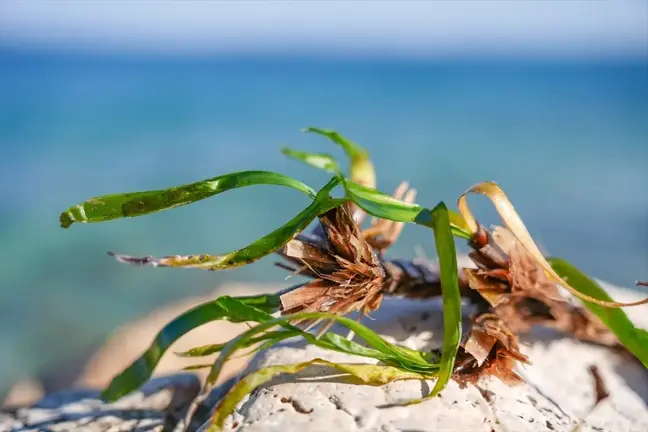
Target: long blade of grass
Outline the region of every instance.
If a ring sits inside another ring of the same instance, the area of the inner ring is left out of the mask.
[[[370,159],[368,151],[356,143],[344,137],[335,131],[312,127],[304,128],[305,132],[315,133],[326,137],[341,147],[350,160],[350,177],[352,181],[373,188],[376,186],[376,180],[375,169]]]
[[[378,349],[366,347],[355,342],[345,337],[335,333],[327,333],[319,339],[326,342],[329,346],[318,345],[324,348],[333,349],[337,351],[349,354],[377,359],[388,363],[393,361],[394,355],[389,353],[386,354]],[[416,351],[402,346],[392,345],[393,350],[411,359],[415,359],[416,363],[425,365],[432,364],[436,364],[437,360],[432,354]]]
[[[451,378],[457,353],[461,342],[462,326],[461,296],[458,283],[458,266],[450,216],[452,216],[442,201],[433,210],[419,213],[415,221],[417,223],[432,228],[434,232],[436,249],[439,257],[440,276],[442,291],[444,330],[444,338],[438,377],[432,392],[426,397],[411,401],[403,405],[415,404],[436,396],[443,390]]]
[[[170,322],[158,333],[153,342],[145,352],[127,368],[113,379],[109,385],[102,393],[102,397],[109,401],[114,401],[138,388],[150,378],[155,368],[164,354],[173,343],[190,331],[206,323],[218,320],[226,319],[232,322],[244,322],[249,321],[260,322],[272,319],[271,313],[278,311],[280,304],[279,295],[261,295],[259,296],[234,298],[227,296],[220,297],[213,301],[199,305],[180,315]]]
[[[353,331],[357,336],[369,344],[371,348],[381,353],[382,361],[390,361],[407,369],[416,368],[427,368],[436,369],[438,365],[427,362],[420,357],[414,356],[408,351],[402,350],[385,340],[372,330],[356,321],[342,316],[324,312],[309,312],[287,315],[260,323],[231,340],[221,351],[220,355],[214,364],[206,381],[208,385],[212,385],[217,379],[223,366],[231,354],[245,345],[249,339],[253,338],[257,334],[273,327],[300,320],[320,319],[334,321]],[[327,333],[319,340],[309,333],[304,333],[309,342],[329,349],[341,347],[328,343]],[[364,348],[361,352],[345,351],[349,354],[368,356]],[[344,350],[362,346],[355,344],[342,347]]]
[[[528,252],[555,283],[559,283],[577,297],[588,302],[607,307],[624,307],[640,305],[648,303],[648,298],[639,301],[627,303],[598,299],[580,291],[561,279],[541,253],[512,204],[503,191],[495,182],[483,182],[473,186],[461,195],[458,201],[458,207],[472,233],[478,232],[478,225],[467,204],[467,194],[474,193],[486,195],[490,199],[506,226]]]
[[[648,333],[645,329],[636,328],[622,309],[603,307],[597,304],[584,300],[583,302],[589,310],[593,312],[617,337],[621,343],[641,361],[644,366],[648,368]],[[613,301],[602,287],[574,266],[565,260],[553,257],[548,259],[552,267],[564,280],[568,280],[570,284],[581,292],[608,301]]]
[[[313,199],[315,191],[305,184],[288,176],[277,173],[264,171],[244,171],[223,175],[180,186],[167,189],[106,195],[95,197],[77,205],[69,208],[60,215],[60,223],[62,228],[67,228],[76,222],[87,223],[100,222],[127,217],[135,217],[153,213],[193,203],[229,190],[254,185],[279,185],[293,188],[306,194]]]
[[[462,325],[461,297],[458,282],[457,256],[453,236],[451,230],[449,213],[444,203],[440,203],[431,211],[436,247],[439,258],[441,287],[442,291],[444,331],[444,337],[439,377],[429,397],[434,397],[444,389],[451,377],[457,352],[461,341]]]
[[[286,331],[267,332],[268,335],[273,334],[267,338],[263,335],[257,338],[253,338],[246,342],[240,349],[243,349],[258,343],[263,342],[252,350],[242,355],[244,356],[265,350],[287,339],[302,335],[305,333],[299,329],[295,331],[285,330]],[[211,363],[191,365],[184,368],[184,370],[196,370],[211,369],[213,365],[213,362]],[[226,344],[215,344],[209,346],[211,349],[218,350],[214,352],[218,352],[224,348]],[[241,356],[231,357],[233,359]]]
[[[127,255],[110,253],[120,262],[136,265],[145,265],[157,267],[195,268],[215,271],[237,267],[252,263],[278,250],[291,240],[296,234],[304,230],[318,215],[342,204],[344,200],[330,198],[329,192],[338,184],[339,180],[334,177],[317,195],[312,203],[289,222],[258,240],[243,248],[223,254],[216,255],[202,254],[169,256],[158,258],[149,256],[145,257],[134,257]]]
[[[300,330],[295,331],[287,330],[282,331],[269,332],[265,333],[273,335],[265,338],[265,334],[256,338],[252,338],[241,345],[239,349],[243,349],[257,343],[264,341],[265,342],[251,352],[259,352],[269,348],[277,344],[286,339],[298,336],[304,337],[309,343],[323,348],[348,354],[389,361],[389,357],[374,349],[360,345],[340,335],[333,333],[329,333],[320,339],[307,332]],[[227,343],[221,344],[209,345],[205,352],[221,352]],[[188,366],[193,370],[212,368],[213,363]],[[425,353],[416,352],[422,360]]]
[[[373,385],[383,385],[396,380],[416,379],[421,380],[431,378],[431,375],[405,371],[395,367],[389,366],[361,364],[334,363],[320,358],[316,358],[310,361],[294,364],[269,366],[247,375],[234,385],[217,406],[208,429],[209,432],[222,432],[226,418],[235,411],[236,407],[243,399],[247,395],[260,386],[270,381],[275,377],[282,374],[296,374],[312,365],[322,365],[342,372],[357,379],[364,384]]]
[[[174,353],[180,357],[205,357],[220,352],[225,347],[226,343],[219,344],[209,344],[192,348],[186,351]],[[270,331],[247,341],[247,345],[245,347],[269,340],[272,340],[278,337],[290,337],[285,334],[289,333],[296,337],[301,333],[298,331]]]

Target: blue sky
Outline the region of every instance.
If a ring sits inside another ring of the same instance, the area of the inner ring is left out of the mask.
[[[644,0],[576,0],[370,1],[269,1],[172,1],[160,2],[136,0],[88,1],[3,0],[0,4],[0,46],[130,52],[202,54],[237,52],[264,53],[295,53],[310,52],[341,55],[371,55],[382,54],[412,56],[459,55],[526,55],[584,57],[648,56],[648,2]]]

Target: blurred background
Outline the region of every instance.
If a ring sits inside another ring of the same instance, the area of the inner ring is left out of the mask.
[[[287,221],[308,203],[305,197],[291,190],[268,186],[238,190],[186,207],[141,218],[60,229],[59,212],[92,196],[109,193],[164,188],[247,168],[285,172],[319,189],[329,176],[284,158],[278,151],[284,145],[312,151],[340,152],[323,138],[299,133],[303,126],[332,128],[370,149],[377,169],[379,189],[390,193],[404,178],[419,190],[419,204],[432,206],[442,199],[453,206],[460,192],[483,179],[497,181],[509,195],[535,237],[549,253],[567,258],[595,277],[628,287],[648,274],[648,4],[643,0],[547,2],[523,1],[366,1],[56,2],[4,0],[0,8],[0,398],[19,379],[54,376],[103,344],[110,333],[125,323],[183,298],[208,294],[227,281],[282,283],[286,275],[268,258],[252,266],[218,273],[121,266],[106,255],[107,250],[137,255],[220,253],[243,246]],[[431,233],[410,226],[389,253],[412,258],[418,245],[435,257]],[[482,222],[499,222],[486,199],[472,198]]]

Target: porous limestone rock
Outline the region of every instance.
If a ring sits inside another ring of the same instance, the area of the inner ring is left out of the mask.
[[[583,343],[543,330],[522,338],[522,351],[531,357],[532,365],[518,368],[519,374],[526,380],[526,384],[510,387],[495,379],[486,379],[462,389],[452,381],[440,396],[415,405],[399,406],[393,405],[428,395],[435,381],[400,381],[381,386],[357,385],[331,375],[336,374],[325,367],[310,368],[295,376],[284,375],[261,387],[245,398],[226,422],[226,431],[246,432],[391,431],[505,432],[573,431],[580,423],[580,431],[617,432],[648,431],[648,371],[634,358],[603,347]],[[374,315],[376,321],[362,321],[393,342],[423,350],[439,347],[442,336],[442,319],[438,302],[417,302],[389,298]],[[318,357],[337,362],[377,363],[371,360],[327,351],[298,342],[293,342],[262,352],[249,364],[248,371],[271,365],[301,362]],[[594,379],[588,369],[592,364],[597,366],[611,394],[592,411],[595,399]],[[616,300],[636,299],[642,295],[634,291],[616,288],[604,283],[604,287]],[[631,318],[642,327],[648,327],[648,315],[642,307],[625,309]],[[206,423],[200,430],[208,429]]]

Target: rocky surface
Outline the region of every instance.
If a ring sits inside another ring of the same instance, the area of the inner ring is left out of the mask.
[[[477,385],[460,389],[456,383],[450,383],[440,397],[409,407],[392,406],[398,403],[419,398],[429,392],[435,382],[401,381],[382,386],[357,385],[335,376],[325,367],[311,368],[296,376],[281,376],[246,397],[226,423],[227,432],[283,431],[364,431],[368,432],[415,431],[517,432],[534,431],[572,431],[582,422],[580,431],[641,432],[648,430],[648,371],[635,360],[602,347],[577,342],[546,332],[531,335],[523,340],[523,350],[534,364],[518,370],[528,383],[510,388],[496,380],[484,380]],[[161,431],[178,432],[183,429],[183,418],[188,407],[199,391],[200,380],[193,374],[177,374],[151,380],[140,390],[114,403],[102,403],[96,390],[69,390],[48,395],[32,406],[0,413],[0,432],[121,431]],[[374,315],[375,321],[364,322],[390,340],[412,348],[429,349],[439,346],[442,336],[439,303],[388,299]],[[248,366],[248,371],[267,365],[299,362],[317,357],[335,361],[368,363],[372,360],[325,351],[294,341],[261,353]],[[214,406],[235,380],[230,379],[214,390],[197,412],[189,431],[206,430],[206,422]],[[595,399],[594,381],[587,368],[596,364],[611,395],[592,411]],[[642,307],[625,309],[634,321],[643,327],[648,327],[648,316]],[[603,285],[615,298],[621,300],[636,299],[639,293]],[[228,338],[232,335],[202,334],[203,340],[192,340],[193,345]]]
[[[295,431],[421,431],[516,431],[573,431],[579,424],[581,431],[639,432],[648,430],[648,371],[634,359],[602,347],[581,343],[546,331],[533,334],[523,340],[525,352],[534,364],[518,370],[527,383],[510,388],[495,379],[483,380],[478,385],[460,389],[456,383],[451,382],[440,397],[407,407],[395,407],[391,405],[422,397],[430,391],[434,382],[402,381],[382,386],[355,385],[331,376],[333,372],[325,368],[308,369],[297,376],[283,376],[258,389],[245,399],[226,423],[226,431],[248,432]],[[385,302],[375,317],[376,321],[367,323],[391,340],[413,348],[427,349],[440,345],[441,314],[430,313],[434,306],[428,302],[413,302],[394,300]],[[249,371],[268,365],[302,362],[317,357],[340,362],[371,362],[371,360],[324,351],[318,348],[297,343],[274,348],[258,355],[249,366]],[[595,395],[594,379],[588,369],[596,365],[611,395],[593,410]],[[623,300],[637,298],[637,293],[605,285],[614,298]],[[639,308],[626,310],[640,326],[648,327],[648,316]]]

